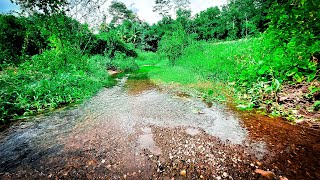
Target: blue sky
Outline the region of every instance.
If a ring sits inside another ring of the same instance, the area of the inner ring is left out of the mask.
[[[18,8],[16,5],[11,3],[10,0],[0,0],[0,13],[6,13],[10,11],[11,10],[17,10]]]

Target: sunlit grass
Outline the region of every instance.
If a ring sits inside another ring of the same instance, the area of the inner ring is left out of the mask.
[[[236,81],[244,64],[253,59],[252,49],[256,45],[258,40],[254,39],[255,40],[243,40],[221,43],[197,42],[187,47],[183,55],[179,58],[174,66],[170,64],[169,60],[157,57],[157,53],[143,53],[141,57],[137,59],[137,63],[141,66],[152,65],[160,68],[149,69],[148,75],[151,80],[167,84],[173,84],[184,87],[184,88],[195,89],[202,93],[202,96],[207,99],[218,100],[223,101],[230,97],[233,91],[233,82]]]

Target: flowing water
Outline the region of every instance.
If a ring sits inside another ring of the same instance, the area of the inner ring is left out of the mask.
[[[294,126],[279,119],[270,118],[251,112],[240,112],[224,105],[212,103],[209,105],[196,98],[160,88],[147,79],[132,79],[122,78],[116,87],[103,90],[89,101],[80,106],[55,112],[13,125],[0,133],[0,179],[7,179],[173,179],[200,179],[263,179],[260,173],[255,173],[256,168],[274,173],[275,178],[282,176],[291,179],[320,179],[320,131]],[[180,174],[182,170],[187,172]]]

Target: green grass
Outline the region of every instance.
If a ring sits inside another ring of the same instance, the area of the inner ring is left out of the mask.
[[[260,104],[263,97],[263,93],[270,93],[279,90],[279,83],[283,83],[279,79],[280,71],[284,71],[290,66],[290,61],[286,62],[284,58],[283,62],[278,60],[279,53],[275,50],[268,49],[264,42],[263,38],[253,38],[251,39],[243,39],[235,41],[220,42],[216,43],[208,42],[194,42],[188,46],[177,60],[173,67],[167,58],[162,57],[156,53],[148,53],[142,54],[143,58],[137,59],[137,64],[142,65],[149,64],[146,62],[153,62],[151,64],[159,67],[158,69],[150,70],[149,75],[150,79],[156,81],[167,84],[174,84],[199,90],[205,98],[221,100],[225,100],[230,97],[236,95],[239,103],[242,103],[242,107],[252,108],[255,104]],[[280,65],[276,63],[281,63]]]
[[[165,82],[174,82],[184,84],[196,83],[200,81],[230,82],[234,81],[239,78],[243,68],[246,64],[256,63],[255,59],[259,59],[261,55],[261,51],[255,52],[260,46],[259,45],[258,39],[252,39],[250,40],[243,40],[221,43],[197,42],[187,47],[182,56],[176,62],[175,66],[171,66],[168,60],[163,59],[163,60],[152,61],[151,65],[156,65],[162,68],[156,72],[151,72],[151,76],[156,79],[159,79]],[[150,61],[149,59],[143,60],[137,59],[137,62],[140,66]],[[153,53],[153,55],[149,55],[149,57],[154,57],[158,54]]]
[[[247,40],[243,40],[219,43],[201,42],[196,42],[188,46],[181,57],[180,56],[173,67],[167,58],[162,57],[156,53],[140,53],[137,59],[137,63],[140,66],[151,65],[159,67],[148,71],[148,75],[151,80],[167,84],[173,84],[192,89],[196,89],[201,92],[203,97],[207,99],[220,100],[224,100],[232,95],[234,82],[238,80],[241,73],[245,65],[250,64],[250,63],[255,64],[255,59],[259,59],[261,55],[261,51],[257,51],[260,47],[259,39],[251,39]]]
[[[145,53],[143,58],[137,59],[137,63],[141,66],[148,64],[154,65],[159,68],[148,69],[148,77],[153,81],[175,87],[187,92],[197,91],[196,96],[200,96],[207,101],[222,101],[231,100],[233,104],[238,105],[238,109],[249,110],[253,108],[258,108],[263,111],[270,111],[266,108],[272,104],[274,105],[272,114],[276,114],[286,116],[286,112],[282,110],[277,101],[277,94],[281,89],[282,84],[287,83],[295,84],[304,81],[307,83],[316,80],[317,76],[314,72],[315,64],[306,59],[298,59],[286,53],[284,48],[270,44],[267,40],[262,37],[260,38],[244,39],[235,41],[221,42],[216,43],[208,42],[194,42],[187,47],[182,54],[176,61],[174,67],[169,60],[157,53]],[[318,107],[318,101],[315,101],[315,107]],[[297,66],[297,61],[304,66]]]
[[[157,64],[158,64],[161,59],[158,55],[157,53],[151,52],[139,51],[138,53],[138,57],[135,59],[136,63],[140,66],[138,67],[147,66],[153,66]]]

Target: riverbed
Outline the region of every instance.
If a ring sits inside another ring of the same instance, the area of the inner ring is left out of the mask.
[[[95,96],[83,104],[35,117],[13,125],[0,133],[0,179],[7,179],[176,179],[264,179],[265,175],[258,173],[257,169],[267,172],[276,178],[301,179],[320,179],[320,131],[292,125],[279,118],[272,118],[252,112],[238,111],[224,104],[214,103],[207,104],[195,97],[180,94],[156,85],[146,78],[138,79],[127,77],[118,79],[118,85],[104,89]]]

